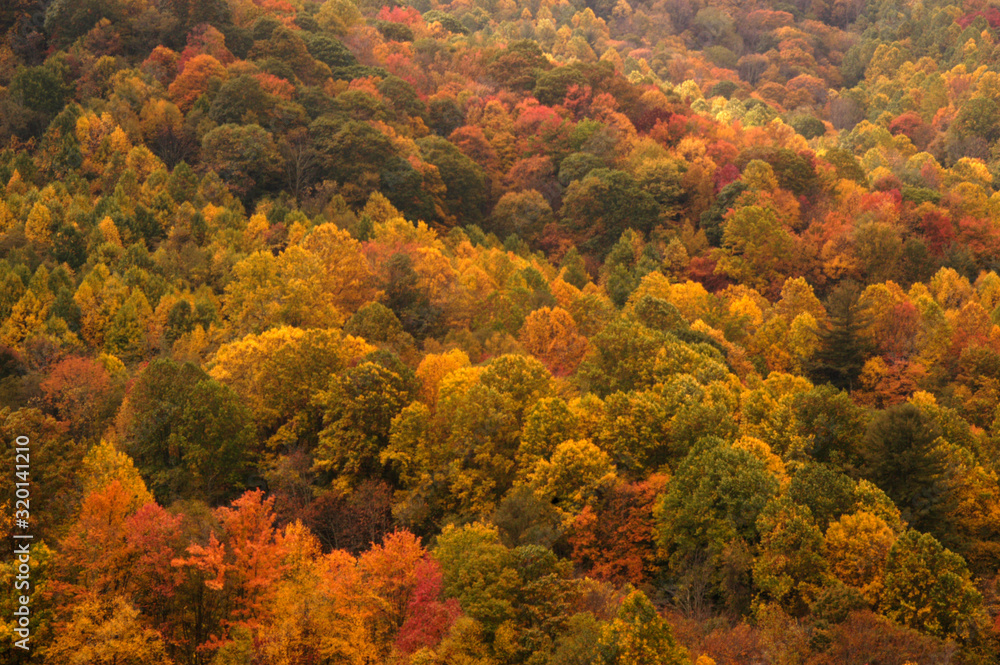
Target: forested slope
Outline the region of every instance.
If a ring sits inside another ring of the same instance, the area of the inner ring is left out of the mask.
[[[7,0],[0,9],[0,421],[3,441],[0,530],[13,543],[15,436],[31,437],[32,653],[14,648],[13,591],[0,594],[0,648],[4,662],[211,665],[249,664],[544,665],[996,663],[1000,656],[1000,56],[1000,8],[985,2],[629,0],[413,0]],[[4,547],[0,588],[13,589],[18,560]]]

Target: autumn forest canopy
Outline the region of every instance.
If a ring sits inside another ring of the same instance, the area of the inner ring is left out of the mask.
[[[1000,4],[987,0],[176,0],[5,0],[0,5],[0,522],[4,543],[14,542],[14,437],[32,438],[32,652],[15,649],[13,546],[0,554],[0,662],[54,665],[887,665],[1000,663]]]

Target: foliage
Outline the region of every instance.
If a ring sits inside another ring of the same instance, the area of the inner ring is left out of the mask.
[[[0,6],[0,427],[8,444],[30,438],[36,662],[445,664],[642,663],[811,663],[997,662],[998,644],[991,630],[1000,561],[1000,253],[998,11],[987,4],[641,0],[564,3],[229,0],[9,0]],[[17,532],[13,518],[24,476],[0,473],[0,536]],[[0,554],[0,579],[13,586],[19,560]],[[16,636],[4,599],[0,651]],[[18,470],[16,446],[5,446],[6,469]]]

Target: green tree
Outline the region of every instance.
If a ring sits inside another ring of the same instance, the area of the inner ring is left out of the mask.
[[[768,501],[778,493],[778,482],[768,470],[764,461],[746,449],[734,447],[715,438],[706,438],[697,444],[681,463],[655,509],[659,544],[668,560],[670,573],[680,586],[681,600],[694,603],[722,603],[737,611],[746,609],[749,599],[750,547],[760,540],[757,520]]]
[[[221,124],[230,123],[241,123],[245,117],[253,117],[262,122],[266,119],[265,114],[270,104],[270,96],[264,91],[256,78],[248,75],[242,75],[224,82],[215,96],[209,111],[209,117],[216,122]]]
[[[10,82],[7,93],[9,100],[16,106],[6,111],[10,113],[17,113],[18,117],[6,120],[14,127],[21,129],[18,133],[28,136],[39,136],[51,121],[62,109],[71,90],[66,84],[57,64],[58,60],[54,59],[49,63],[35,67],[23,67],[16,72]],[[62,5],[73,5],[69,1]]]
[[[344,324],[344,333],[387,347],[397,353],[412,347],[414,343],[413,337],[404,330],[402,324],[391,309],[380,303],[372,302],[364,305],[355,312]]]
[[[665,336],[634,321],[617,319],[591,340],[592,352],[582,364],[579,373],[582,380],[586,382],[590,390],[602,396],[618,391],[629,392],[653,383],[654,363],[657,351],[663,346]]]
[[[350,484],[377,475],[381,470],[379,455],[388,444],[392,419],[415,397],[416,381],[412,371],[388,352],[377,352],[375,357],[332,377],[327,391],[319,394],[316,398],[325,408],[324,427],[319,436],[319,444],[315,452],[315,467],[332,473],[342,481]]]
[[[328,35],[311,33],[305,33],[303,37],[309,52],[314,58],[326,64],[333,70],[354,66],[358,64],[357,59],[351,51],[338,40]]]
[[[554,218],[551,207],[544,197],[536,189],[517,192],[506,192],[495,205],[488,225],[484,225],[485,230],[494,232],[502,239],[514,234],[528,241],[533,241]]]
[[[273,185],[280,176],[281,158],[271,134],[256,124],[246,125],[224,124],[208,132],[202,140],[202,156],[204,168],[214,171],[237,195],[248,199]]]
[[[530,90],[535,86],[539,73],[552,67],[536,41],[528,39],[523,39],[510,43],[495,55],[486,67],[486,75],[500,86],[516,90]]]
[[[838,389],[828,384],[815,387],[807,393],[799,393],[794,397],[793,408],[800,434],[811,441],[810,455],[818,462],[831,464],[836,467],[851,468],[860,463],[858,450],[867,425],[868,415],[864,409],[853,402],[847,392]]]
[[[513,566],[514,559],[510,551],[500,541],[496,528],[478,522],[462,527],[446,526],[438,538],[433,555],[443,568],[443,590],[446,596],[458,598],[465,613],[480,622],[491,635],[504,621],[513,617],[516,592],[520,580]]]
[[[751,205],[738,207],[726,215],[722,243],[724,252],[721,256],[716,270],[738,282],[755,288],[762,292],[777,294],[790,268],[794,243],[791,234],[782,226],[774,210],[768,206]]]
[[[996,119],[1000,114],[1000,108],[994,100],[986,97],[975,97],[964,102],[961,106],[958,114],[949,129],[961,138],[978,137],[991,142],[995,140],[1000,132],[1000,124]]]
[[[543,105],[554,106],[562,103],[570,86],[576,85],[582,88],[587,84],[587,80],[583,73],[577,67],[569,66],[565,66],[552,69],[539,75],[534,86],[533,94]]]
[[[877,414],[869,424],[861,446],[864,474],[890,497],[899,508],[904,519],[915,528],[946,536],[949,526],[945,516],[949,511],[950,494],[945,478],[945,458],[937,444],[942,431],[933,419],[912,403],[903,403],[889,408]]]
[[[386,305],[397,317],[406,332],[418,340],[422,340],[429,336],[434,336],[440,331],[442,314],[441,309],[432,304],[426,290],[419,285],[419,277],[413,267],[413,260],[407,253],[398,252],[389,258],[385,266],[386,282],[384,286],[386,297]]]
[[[597,662],[600,656],[599,643],[601,632],[601,623],[589,612],[583,612],[572,615],[568,620],[566,627],[557,637],[553,646],[548,662],[552,665],[592,665]]]
[[[627,228],[643,232],[651,230],[658,218],[658,209],[655,199],[639,185],[632,176],[621,171],[606,169],[591,170],[582,180],[573,181],[567,189],[561,212],[563,223],[579,240],[578,246],[588,252],[603,257]]]
[[[213,380],[201,369],[190,363],[181,364],[163,359],[152,362],[139,376],[128,392],[117,419],[117,430],[124,449],[132,458],[158,500],[165,503],[184,497],[197,497],[210,502],[220,502],[232,497],[251,483],[257,448],[251,417],[232,389]]]
[[[446,189],[444,200],[447,211],[462,223],[479,223],[482,219],[486,201],[486,177],[479,165],[459,151],[457,147],[445,139],[434,135],[420,139],[417,143],[424,160],[437,167]]]
[[[982,603],[982,597],[973,583],[965,563],[960,556],[946,549],[932,536],[911,529],[901,536],[891,548],[886,564],[884,586],[879,608],[887,616],[902,624],[938,637],[965,640],[978,637],[985,628],[986,616]]]
[[[148,351],[147,328],[153,313],[148,301],[142,291],[135,289],[113,316],[105,331],[105,347],[107,351],[126,361],[133,361],[142,359]]]
[[[644,593],[629,587],[627,595],[619,607],[616,616],[603,627],[599,648],[601,665],[687,665],[690,661],[685,649],[676,644],[670,627],[658,613]]]
[[[725,186],[719,193],[712,205],[700,215],[699,227],[703,230],[710,245],[717,247],[722,245],[724,228],[724,219],[730,209],[734,207],[737,199],[749,188],[742,180],[737,180]]]
[[[855,482],[848,476],[825,464],[812,461],[808,461],[797,468],[792,476],[788,489],[788,495],[796,504],[808,508],[820,528],[825,530],[828,524],[854,508],[855,502]]]
[[[549,460],[538,460],[529,480],[539,494],[546,498],[567,516],[575,516],[587,505],[593,504],[598,496],[614,484],[615,476],[609,456],[588,440],[568,440],[558,445]]]
[[[826,581],[826,565],[823,535],[807,507],[799,506],[784,497],[770,501],[756,521],[761,535],[760,551],[754,562],[753,576],[755,585],[768,597],[774,600],[787,612],[793,616],[805,616],[809,611],[810,605],[820,593]]]
[[[862,333],[867,324],[864,308],[858,304],[859,292],[858,286],[851,282],[845,282],[835,287],[828,297],[826,305],[827,315],[827,324],[819,329],[820,346],[812,360],[811,373],[816,381],[832,383],[836,388],[847,389],[852,388],[864,363],[866,348]]]

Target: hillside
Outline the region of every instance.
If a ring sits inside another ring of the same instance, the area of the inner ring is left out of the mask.
[[[0,484],[0,529],[9,543],[27,528],[31,540],[30,651],[18,647],[15,592],[0,594],[2,662],[104,665],[501,665],[988,664],[1000,659],[1000,3],[939,1],[513,0],[325,0],[7,0],[0,9],[0,421],[5,446]],[[14,590],[20,565],[13,544],[0,556],[0,586]],[[20,477],[14,442],[30,437],[30,473]],[[30,477],[31,508],[18,505],[17,482]]]

